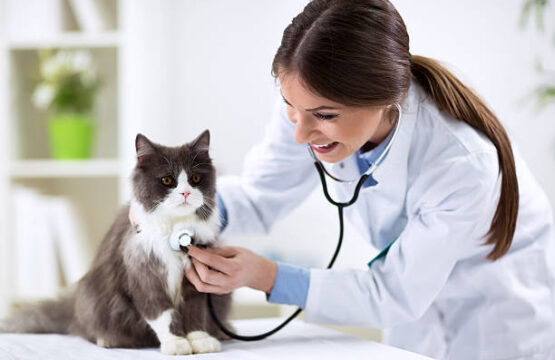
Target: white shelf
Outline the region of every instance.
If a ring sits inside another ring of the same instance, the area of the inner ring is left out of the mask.
[[[102,48],[115,47],[119,46],[120,40],[119,32],[112,31],[96,33],[76,32],[67,32],[51,35],[46,35],[43,37],[35,38],[8,39],[8,48],[12,50],[28,50],[52,48]]]
[[[118,177],[120,174],[120,165],[118,159],[93,159],[89,160],[20,160],[11,163],[9,172],[11,179],[53,178],[68,178],[91,177]]]
[[[10,303],[18,295],[14,275],[15,263],[13,238],[16,230],[15,225],[13,202],[9,200],[14,188],[23,186],[36,191],[39,195],[64,197],[74,205],[92,250],[98,246],[98,241],[113,221],[113,217],[126,198],[122,198],[123,189],[129,188],[129,173],[134,159],[133,136],[138,130],[134,128],[129,132],[129,122],[123,120],[127,115],[128,110],[121,100],[123,90],[121,73],[130,61],[138,58],[136,54],[141,55],[143,39],[138,40],[141,47],[130,56],[125,57],[121,54],[129,51],[122,45],[122,40],[129,31],[123,27],[122,15],[128,16],[136,10],[137,4],[131,0],[113,0],[101,1],[106,5],[106,16],[110,24],[102,31],[72,31],[80,25],[75,21],[62,21],[69,13],[70,7],[64,3],[62,8],[53,8],[55,2],[31,1],[57,12],[50,25],[43,28],[26,15],[24,11],[37,12],[37,8],[26,8],[21,0],[0,0],[0,13],[5,14],[12,4],[22,9],[21,21],[10,28],[7,17],[0,15],[0,113],[0,190],[0,264],[0,318],[5,316]],[[31,89],[37,79],[39,68],[39,59],[35,51],[42,49],[90,49],[95,67],[103,81],[94,111],[98,125],[95,134],[95,157],[88,160],[63,160],[49,159],[49,145],[44,114],[32,106]],[[136,26],[148,33],[152,30],[147,17]],[[148,15],[152,11],[147,4],[143,4]],[[45,12],[37,16],[48,16]],[[127,146],[122,146],[124,138]]]

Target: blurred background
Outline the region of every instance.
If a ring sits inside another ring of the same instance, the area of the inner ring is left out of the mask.
[[[280,92],[270,74],[271,62],[284,29],[308,1],[304,0],[0,0],[0,317],[6,314],[10,305],[25,300],[55,295],[58,289],[76,281],[86,272],[98,245],[121,205],[127,203],[130,193],[129,176],[135,162],[134,138],[139,131],[160,144],[177,145],[188,141],[208,127],[212,135],[211,151],[220,175],[240,174],[245,153],[260,140]],[[411,40],[411,53],[437,58],[484,98],[506,127],[517,148],[555,205],[555,12],[548,0],[419,0],[392,0],[406,22]],[[276,225],[269,236],[226,239],[228,243],[246,246],[272,258],[307,266],[325,266],[337,239],[336,210],[321,197],[319,187],[302,206]],[[233,316],[237,318],[281,315],[290,311],[289,307],[265,304],[264,295],[242,289],[237,291]],[[364,268],[376,251],[347,226],[344,248],[336,266]],[[377,340],[380,334],[369,329],[340,329]]]

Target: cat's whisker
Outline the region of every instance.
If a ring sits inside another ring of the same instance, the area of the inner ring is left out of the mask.
[[[198,208],[206,209],[205,210],[205,211],[209,211],[212,212],[215,208],[216,207],[205,202]]]
[[[193,164],[192,169],[195,169],[200,167],[203,167],[207,165],[210,165],[210,163],[198,163],[194,165]]]

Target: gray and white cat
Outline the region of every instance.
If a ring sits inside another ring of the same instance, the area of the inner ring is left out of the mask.
[[[185,266],[190,266],[190,260],[184,252],[171,250],[168,240],[174,230],[186,227],[194,231],[193,245],[215,246],[220,227],[219,215],[215,202],[215,171],[208,151],[210,135],[207,129],[193,141],[178,147],[167,147],[153,143],[140,133],[136,138],[137,162],[132,178],[134,192],[131,204],[135,221],[140,224],[140,232],[135,231],[128,220],[129,205],[123,208],[103,240],[91,268],[85,276],[57,299],[24,306],[15,311],[10,318],[0,323],[0,332],[31,333],[57,333],[77,335],[104,347],[151,347],[160,345],[163,354],[179,355],[220,351],[221,345],[218,339],[226,338],[210,317],[206,303],[206,294],[197,292],[184,275]],[[231,295],[212,296],[216,313],[224,322],[230,310]]]

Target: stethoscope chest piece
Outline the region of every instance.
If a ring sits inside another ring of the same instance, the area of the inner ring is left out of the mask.
[[[193,228],[189,226],[183,227],[178,227],[174,229],[170,235],[168,240],[170,248],[175,251],[181,251],[185,247],[192,244],[195,233]]]

